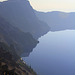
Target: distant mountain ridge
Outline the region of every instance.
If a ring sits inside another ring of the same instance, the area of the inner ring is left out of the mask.
[[[75,29],[75,12],[68,13],[57,11],[49,12],[45,13],[43,12],[35,11],[36,16],[40,19],[38,20],[41,20],[45,22],[51,27],[51,31],[57,31],[70,29],[73,30],[71,29]]]
[[[2,16],[3,17],[11,24],[17,27],[23,31],[25,32],[29,32],[34,36],[32,37],[38,38],[43,35],[47,33],[50,29],[48,25],[44,22],[39,20],[35,14],[33,9],[30,4],[28,0],[10,0],[2,2],[0,4],[0,13]]]

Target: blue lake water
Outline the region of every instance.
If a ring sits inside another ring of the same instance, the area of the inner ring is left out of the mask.
[[[39,44],[35,47],[37,48],[34,48],[33,52],[28,56],[30,57],[23,57],[23,61],[24,59],[25,61],[29,66],[30,64],[32,68],[36,71],[38,75],[75,75],[75,30],[63,30],[65,31],[50,32],[43,36],[39,39]]]

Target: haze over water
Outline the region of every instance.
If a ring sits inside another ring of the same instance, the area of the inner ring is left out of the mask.
[[[39,75],[75,75],[75,30],[63,30],[65,31],[50,32],[43,36],[39,39],[39,43],[30,55],[31,56],[23,58],[30,66],[31,64],[31,66],[38,74]]]

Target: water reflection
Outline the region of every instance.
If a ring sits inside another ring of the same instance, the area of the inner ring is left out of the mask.
[[[75,31],[73,30],[64,30],[66,31],[51,32],[50,32],[44,36],[39,39],[40,42],[34,50],[30,55],[31,56],[23,58],[28,64],[32,66],[33,69],[34,67],[34,69],[38,74],[39,75],[75,75]]]

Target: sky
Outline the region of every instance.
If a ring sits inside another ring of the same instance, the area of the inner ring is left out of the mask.
[[[36,10],[46,12],[53,11],[57,11],[70,12],[75,12],[75,0],[29,0],[30,3],[32,7]],[[0,1],[4,1],[5,0],[0,0]]]
[[[75,12],[75,0],[29,0],[30,2],[30,3],[35,10],[47,12],[52,11],[57,11],[70,12]]]
[[[0,0],[0,2],[6,1],[8,0]]]

